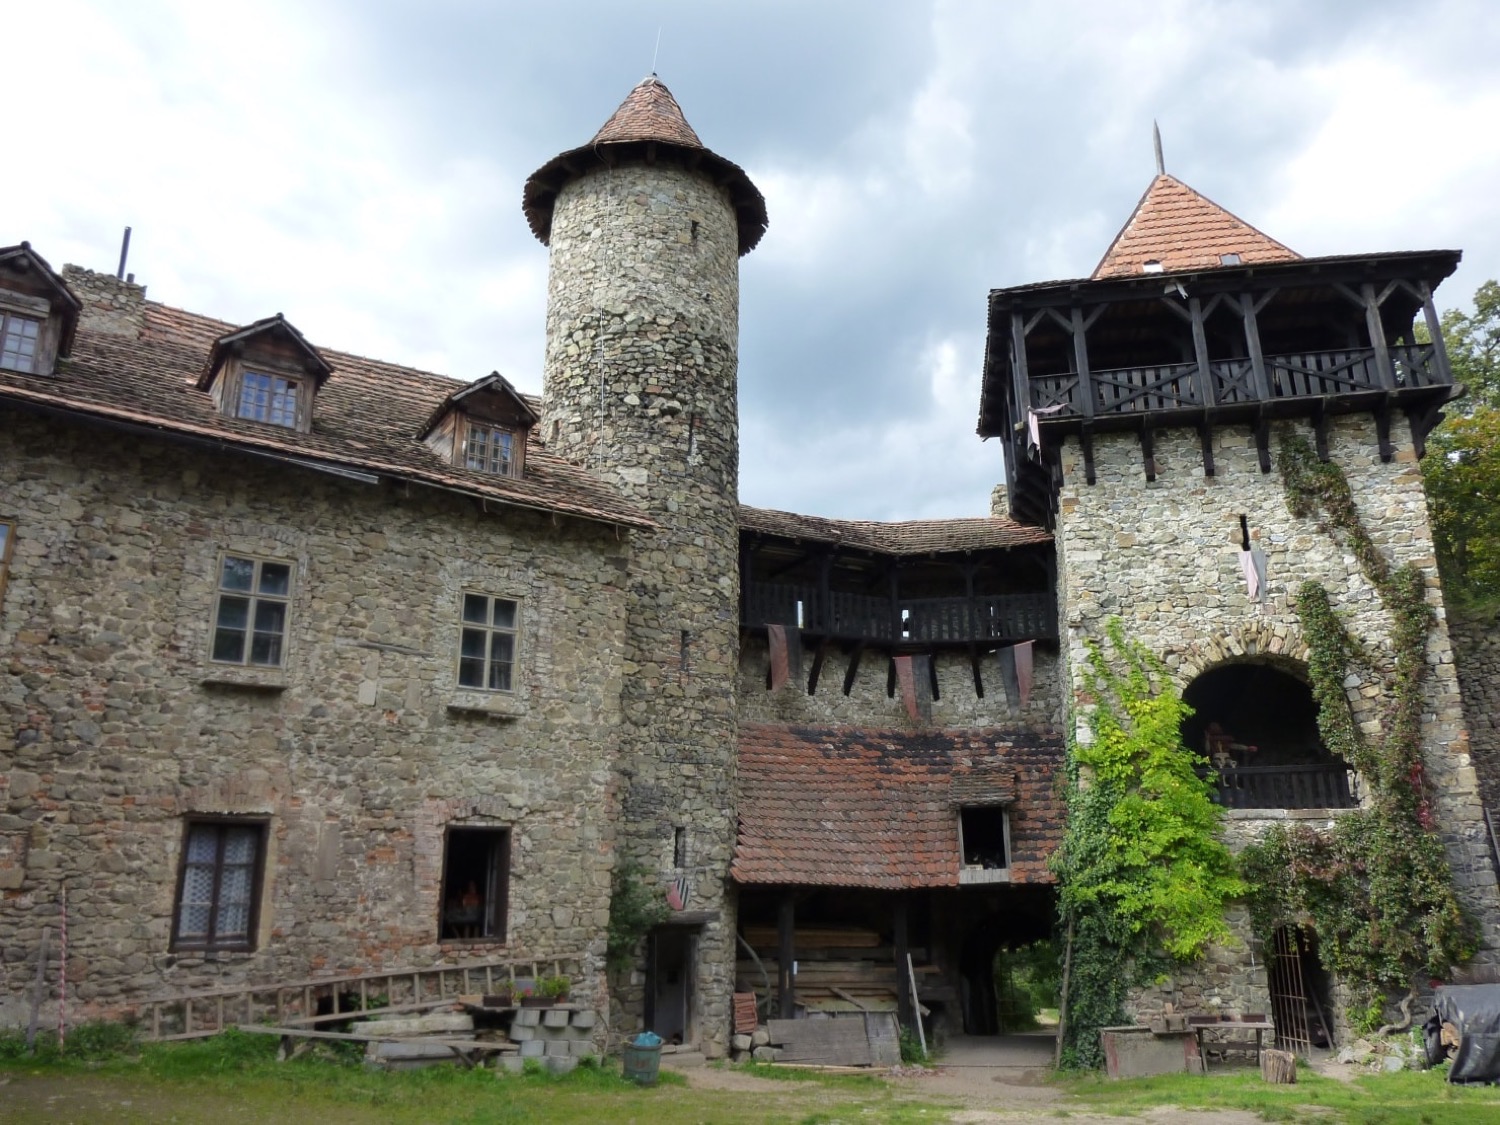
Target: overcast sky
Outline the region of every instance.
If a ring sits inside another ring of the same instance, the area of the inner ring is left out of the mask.
[[[7,11],[8,170],[0,181],[0,246],[27,239],[50,261],[114,270],[123,226],[134,226],[130,267],[153,298],[242,324],[280,310],[315,343],[472,380],[497,368],[523,389],[540,392],[547,257],[519,210],[523,179],[557,152],[584,143],[653,64],[675,94],[705,145],[744,166],[768,199],[770,232],[741,265],[741,497],[748,503],[828,516],[893,519],[983,514],[1002,469],[999,446],[974,437],[988,289],[1089,274],[1153,175],[1151,121],[1160,121],[1168,171],[1304,255],[1454,247],[1465,251],[1462,269],[1439,293],[1439,307],[1466,305],[1477,285],[1500,274],[1500,10],[1494,1],[1011,2],[551,0],[546,3],[368,0],[259,0],[255,3],[53,0]]]

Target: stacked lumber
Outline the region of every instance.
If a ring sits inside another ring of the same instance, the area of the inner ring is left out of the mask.
[[[870,949],[881,945],[880,935],[872,930],[855,927],[799,927],[794,930],[794,947],[800,956],[805,952],[834,949]],[[743,928],[743,935],[748,943],[758,950],[776,951],[779,947],[779,932],[776,927],[748,925]]]
[[[887,1004],[895,1000],[899,992],[897,970],[894,962],[882,963],[860,960],[804,960],[798,959],[795,989],[798,1002],[816,1006],[824,1002],[853,999],[874,1001],[878,1004]],[[750,961],[740,961],[737,965],[737,975],[741,989],[750,990],[761,980],[759,969]],[[779,963],[775,960],[761,962],[773,983],[779,978]]]

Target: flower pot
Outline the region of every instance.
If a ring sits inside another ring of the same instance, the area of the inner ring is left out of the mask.
[[[531,1008],[543,1008],[552,1006],[554,1002],[550,998],[539,996],[526,996],[521,998],[520,1003],[522,1007]]]

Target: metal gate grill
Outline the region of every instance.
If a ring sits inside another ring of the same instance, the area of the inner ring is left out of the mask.
[[[1269,985],[1277,1048],[1295,1052],[1305,1057],[1310,1055],[1312,1044],[1308,1016],[1309,1008],[1317,1002],[1310,994],[1303,972],[1303,955],[1310,951],[1307,934],[1301,927],[1283,926],[1276,930],[1268,966]]]

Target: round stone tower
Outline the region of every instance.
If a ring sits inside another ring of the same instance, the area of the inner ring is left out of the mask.
[[[705,149],[666,86],[652,75],[639,84],[589,143],[554,158],[526,181],[523,209],[535,235],[550,248],[543,433],[549,448],[615,484],[659,524],[659,531],[639,536],[627,578],[632,596],[621,690],[625,725],[618,738],[619,862],[639,865],[686,898],[672,925],[657,932],[646,972],[617,983],[616,1011],[627,1027],[648,1016],[656,1032],[721,1051],[728,1035],[734,959],[734,918],[727,873],[733,850],[738,640],[737,405],[738,258],[756,245],[766,226],[765,201],[741,168]]]

